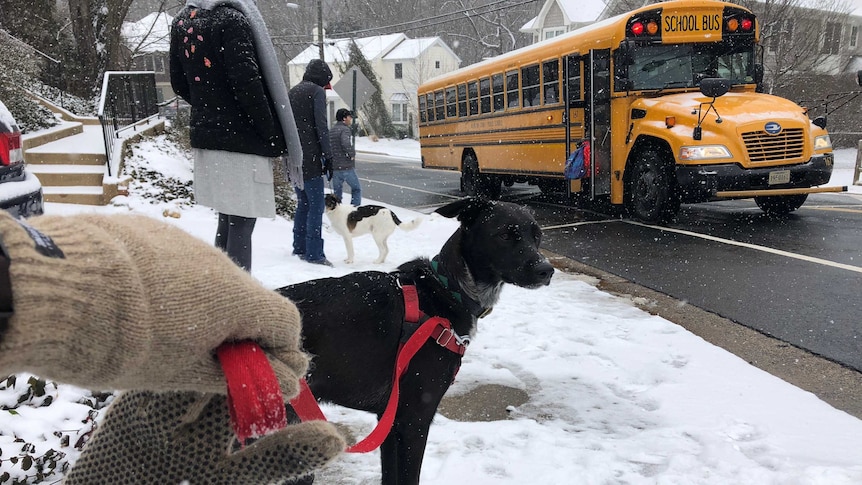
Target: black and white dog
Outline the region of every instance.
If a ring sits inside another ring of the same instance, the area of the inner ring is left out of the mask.
[[[446,217],[457,217],[461,225],[432,260],[420,259],[407,262],[391,273],[373,271],[357,272],[340,277],[314,280],[278,289],[279,293],[295,302],[302,315],[304,349],[313,356],[307,379],[313,394],[321,400],[382,415],[393,385],[393,375],[399,346],[412,330],[405,322],[405,305],[401,285],[415,285],[422,313],[448,319],[455,334],[465,340],[475,333],[477,320],[493,308],[505,283],[527,288],[538,288],[549,284],[555,269],[539,251],[541,231],[533,216],[524,208],[515,204],[468,198],[451,203],[435,211]],[[400,398],[392,429],[381,447],[383,485],[417,485],[430,425],[442,398],[452,382],[461,362],[461,356],[429,338],[417,352],[400,382]]]
[[[422,221],[420,216],[409,222],[402,222],[395,213],[384,207],[375,205],[365,205],[357,207],[344,204],[333,194],[326,194],[325,199],[325,212],[331,223],[333,229],[343,238],[347,252],[346,264],[354,263],[354,249],[352,239],[370,233],[378,247],[379,257],[373,262],[379,264],[384,263],[389,251],[387,240],[397,227],[405,231],[409,231],[419,226]]]

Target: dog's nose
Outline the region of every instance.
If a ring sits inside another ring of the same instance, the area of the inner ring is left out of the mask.
[[[549,285],[552,276],[555,270],[553,266],[547,260],[543,260],[534,266],[533,272],[537,279],[542,282],[546,285]]]

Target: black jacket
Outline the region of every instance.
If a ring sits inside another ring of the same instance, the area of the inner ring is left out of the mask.
[[[191,105],[190,139],[191,147],[253,154],[270,157],[281,155],[286,150],[284,136],[262,76],[255,50],[250,24],[242,13],[231,7],[222,5],[212,10],[187,7],[178,14],[173,23],[171,32],[170,55],[171,84],[174,91]]]
[[[309,62],[301,82],[290,89],[289,98],[303,151],[303,180],[309,180],[323,175],[323,167],[321,157],[331,159],[331,154],[328,124],[326,114],[326,95],[323,87],[327,85],[333,77],[330,69],[323,60],[315,59]]]

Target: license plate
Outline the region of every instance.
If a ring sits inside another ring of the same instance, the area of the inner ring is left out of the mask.
[[[790,170],[782,170],[778,171],[773,171],[769,173],[768,184],[769,185],[785,184],[790,182],[790,177],[791,173]]]

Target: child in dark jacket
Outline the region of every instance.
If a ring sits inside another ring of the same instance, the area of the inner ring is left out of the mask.
[[[351,124],[353,117],[352,112],[343,108],[336,111],[336,122],[329,133],[333,159],[333,173],[331,182],[333,194],[341,201],[342,197],[343,184],[347,182],[351,192],[351,204],[358,207],[361,202],[361,189],[355,169],[355,148],[352,142]]]

